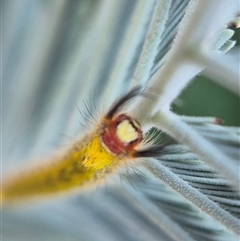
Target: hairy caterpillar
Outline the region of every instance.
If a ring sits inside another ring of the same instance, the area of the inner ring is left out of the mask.
[[[16,201],[31,197],[42,197],[51,194],[56,194],[76,188],[86,187],[96,183],[108,175],[112,173],[118,168],[137,158],[142,157],[159,156],[165,147],[154,145],[146,148],[140,147],[143,144],[144,136],[139,120],[134,119],[128,114],[121,112],[123,106],[131,99],[141,94],[142,92],[140,87],[136,87],[114,102],[106,114],[102,117],[101,121],[92,132],[87,134],[81,140],[76,142],[71,145],[68,150],[62,153],[47,164],[33,167],[9,178],[2,184],[2,203],[4,204],[12,201]]]

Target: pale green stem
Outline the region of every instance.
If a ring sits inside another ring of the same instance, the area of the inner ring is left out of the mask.
[[[212,167],[226,178],[229,180],[231,180],[234,187],[239,190],[239,168],[234,161],[226,156],[218,149],[208,141],[202,137],[195,131],[189,126],[185,123],[181,121],[179,117],[171,112],[162,110],[157,113],[152,119],[152,125],[162,130],[167,133],[175,139],[180,143],[185,145],[194,153],[199,157],[199,159],[205,162]]]
[[[225,55],[217,54],[210,56],[197,56],[205,63],[207,67],[204,69],[203,73],[204,75],[209,77],[214,81],[239,96],[240,95],[239,86],[239,74],[240,76],[239,67],[240,53],[240,49],[238,48],[232,53],[228,53]]]
[[[209,199],[204,195],[181,179],[167,168],[154,159],[149,158],[143,162],[143,166],[153,173],[156,177],[160,179],[175,190],[192,203],[198,207],[203,211],[207,213],[219,222],[230,230],[231,230],[238,235],[240,235],[239,220],[231,215],[226,211],[221,208],[215,203]]]
[[[136,208],[142,213],[150,220],[155,223],[155,225],[166,232],[168,236],[170,236],[173,240],[178,241],[192,241],[196,240],[194,239],[186,232],[175,222],[167,215],[149,201],[142,193],[134,191],[126,185],[125,184],[124,189],[120,188],[118,188],[119,192],[126,197],[129,201],[130,202],[134,202],[134,207]]]
[[[146,91],[152,94],[154,98],[144,99],[140,99],[133,111],[134,115],[138,118],[143,122],[147,122],[147,118],[146,113],[151,114],[158,109],[163,108],[169,108],[172,101],[179,95],[182,90],[193,77],[203,69],[202,65],[198,65],[192,61],[188,61],[188,56],[186,56],[187,48],[188,47],[187,42],[191,35],[192,34],[188,35],[194,24],[198,24],[194,14],[197,11],[198,1],[191,1],[187,9],[186,14],[184,18],[181,23],[180,29],[177,36],[176,35],[175,43],[169,53],[169,58],[162,68],[154,75],[149,86],[147,87]]]
[[[136,68],[132,82],[132,86],[134,86],[138,84],[145,84],[148,79],[150,75],[150,71],[153,65],[154,59],[156,55],[157,51],[157,48],[161,39],[161,36],[165,28],[165,24],[167,20],[168,16],[168,14],[171,4],[172,1],[168,0],[160,0],[162,1],[157,1],[156,5],[150,25],[143,48],[141,55]]]

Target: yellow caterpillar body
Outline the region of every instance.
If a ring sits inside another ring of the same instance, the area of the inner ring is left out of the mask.
[[[64,155],[57,158],[44,165],[35,166],[27,170],[23,171],[17,175],[12,177],[8,177],[2,186],[2,200],[3,204],[13,201],[17,201],[29,197],[40,196],[62,192],[74,188],[81,187],[95,183],[105,177],[108,173],[112,173],[122,163],[119,158],[109,153],[102,145],[101,141],[96,131],[91,135],[86,135],[84,138],[84,142],[75,143]]]

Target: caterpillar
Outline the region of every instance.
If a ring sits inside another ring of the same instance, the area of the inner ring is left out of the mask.
[[[113,103],[92,132],[85,135],[81,140],[74,143],[66,150],[43,165],[38,164],[26,170],[24,170],[14,175],[9,174],[8,178],[3,180],[2,187],[2,204],[7,204],[12,202],[34,197],[37,198],[55,194],[59,194],[65,192],[75,189],[77,190],[85,187],[89,187],[104,179],[109,175],[115,172],[119,168],[138,158],[145,157],[152,157],[161,155],[164,149],[164,145],[152,145],[144,148],[144,134],[139,120],[135,119],[128,114],[122,111],[123,107],[132,99],[142,94],[141,87],[135,87]]]

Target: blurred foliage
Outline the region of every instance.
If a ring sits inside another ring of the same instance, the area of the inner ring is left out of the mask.
[[[175,104],[173,107],[173,111],[177,113],[182,115],[197,116],[211,116],[219,118],[223,120],[224,125],[236,126],[240,126],[240,98],[232,93],[202,76],[198,76],[193,81],[183,92],[179,97],[181,104]]]
[[[232,38],[233,40],[237,40],[237,44],[235,44],[239,46],[240,44],[240,28],[236,29],[235,28],[235,33]]]

